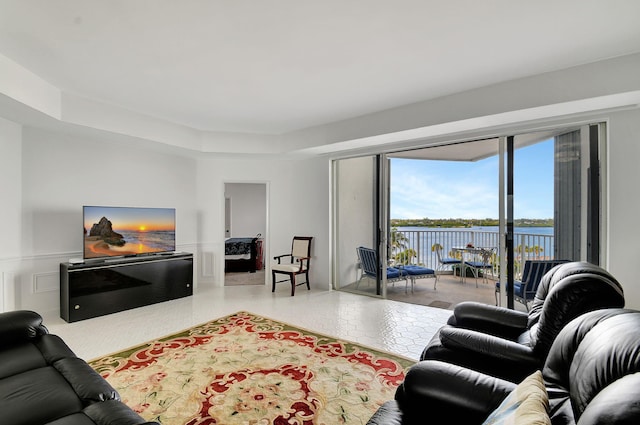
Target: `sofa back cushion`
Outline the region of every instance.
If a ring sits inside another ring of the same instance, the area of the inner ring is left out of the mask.
[[[569,323],[559,334],[551,349],[543,370],[543,374],[549,395],[551,419],[555,423],[569,423],[580,420],[580,424],[593,423],[640,423],[640,328],[640,312],[635,310],[615,309],[605,309],[588,313]]]
[[[531,331],[531,346],[538,358],[545,359],[553,342],[563,327],[573,319],[589,311],[606,308],[619,308],[624,307],[625,300],[622,288],[615,278],[605,270],[592,264],[584,262],[572,262],[555,267],[543,279],[536,295],[536,300],[544,299],[541,309],[538,303],[529,315],[528,325]]]

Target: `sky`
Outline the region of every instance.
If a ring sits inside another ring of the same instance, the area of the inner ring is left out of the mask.
[[[86,206],[83,209],[84,221],[84,226],[87,232],[90,230],[94,223],[98,223],[103,216],[112,222],[112,227],[114,231],[160,231],[175,230],[175,209],[171,208],[136,208],[114,207]]]
[[[489,218],[498,218],[498,155],[475,162],[418,160],[391,158],[391,195],[390,218],[414,219],[429,218],[433,219],[452,218],[478,219]],[[514,153],[514,218],[531,218],[540,219],[553,218],[554,207],[553,138],[546,141],[518,149]]]

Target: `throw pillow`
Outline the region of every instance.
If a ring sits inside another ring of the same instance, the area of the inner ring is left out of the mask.
[[[527,425],[549,425],[551,424],[548,414],[548,395],[545,388],[541,372],[538,370],[520,383],[503,401],[500,405],[485,421],[482,425],[495,425],[499,424],[508,425],[512,424]]]

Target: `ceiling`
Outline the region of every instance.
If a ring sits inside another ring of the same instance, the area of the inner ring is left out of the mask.
[[[402,150],[387,154],[391,158],[420,159],[451,161],[469,161],[473,162],[488,158],[499,154],[499,138],[496,137],[479,140],[470,140],[463,142],[459,142],[447,143],[423,148]],[[573,127],[557,127],[552,130],[520,134],[514,135],[513,145],[515,150],[537,143],[544,141],[565,133],[580,129]]]
[[[636,0],[597,1],[579,0],[550,1],[476,0],[323,0],[233,0],[106,0],[0,0],[0,54],[19,64],[62,91],[200,130],[263,134],[283,134],[501,82],[640,51],[640,2]]]

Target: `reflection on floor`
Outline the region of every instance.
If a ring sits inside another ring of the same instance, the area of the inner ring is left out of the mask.
[[[263,270],[259,270],[254,273],[244,272],[225,273],[225,281],[224,285],[227,286],[252,285],[265,285],[265,272],[263,268]]]
[[[405,282],[397,282],[388,284],[387,291],[387,299],[408,303],[452,310],[461,301],[476,301],[495,306],[495,278],[489,277],[486,282],[480,277],[477,281],[477,288],[475,278],[466,278],[463,283],[459,277],[448,274],[438,276],[437,290],[433,289],[433,279],[421,279],[417,280],[412,294],[410,284],[405,288]],[[365,278],[359,284],[357,290],[355,283],[342,288],[348,291],[370,294],[375,294],[375,282],[371,279]],[[516,310],[526,311],[523,305],[516,303]]]
[[[434,333],[447,321],[452,311],[442,308],[446,303],[449,310],[459,301],[473,299],[494,304],[492,280],[486,284],[479,281],[476,289],[474,279],[467,279],[463,285],[460,279],[449,275],[439,278],[437,291],[433,291],[433,279],[418,280],[413,295],[404,293],[404,284],[389,285],[389,296],[407,301],[400,302],[353,294],[342,291],[327,291],[328,283],[312,282],[311,290],[298,289],[294,297],[290,297],[290,285],[280,284],[273,293],[270,285],[241,285],[210,288],[204,287],[196,288],[193,296],[73,323],[67,323],[60,319],[58,310],[44,314],[46,325],[52,333],[60,335],[81,358],[90,359],[116,352],[152,339],[171,334],[210,320],[243,310],[262,315],[314,331],[408,357],[417,360]],[[363,280],[359,289],[374,290],[374,284]],[[419,299],[433,307],[420,305]],[[243,278],[252,278],[254,274],[247,273]],[[484,299],[478,298],[483,293]]]
[[[85,359],[91,359],[124,349],[156,338],[174,333],[207,321],[240,311],[247,311],[321,333],[397,354],[416,360],[435,332],[445,323],[452,312],[445,310],[352,294],[340,291],[327,291],[328,283],[314,282],[311,286],[311,290],[299,289],[294,297],[290,297],[290,285],[278,285],[273,293],[270,286],[258,285],[206,288],[197,288],[193,296],[72,323],[67,323],[60,319],[58,310],[45,315],[45,323],[52,333],[61,336],[78,355]]]

